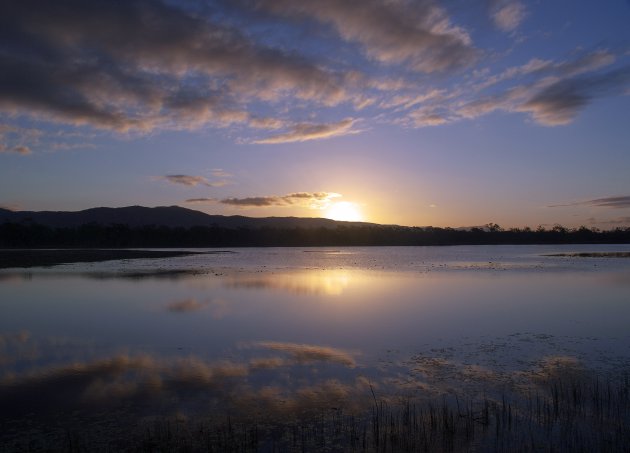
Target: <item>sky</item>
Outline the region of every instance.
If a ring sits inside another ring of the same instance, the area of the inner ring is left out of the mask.
[[[0,207],[13,210],[78,210],[101,206],[178,206],[222,215],[323,217],[415,226],[479,226],[494,222],[505,228],[562,225],[606,229],[630,226],[630,0],[208,0],[6,0],[0,3]]]

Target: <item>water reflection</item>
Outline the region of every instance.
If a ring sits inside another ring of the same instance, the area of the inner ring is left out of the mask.
[[[340,368],[353,368],[355,363],[351,355],[344,351],[315,345],[264,342],[247,346],[255,355],[239,360],[207,361],[195,356],[168,359],[145,354],[120,354],[105,358],[61,364],[23,372],[6,374],[0,381],[0,419],[11,419],[33,414],[42,417],[56,413],[80,410],[99,411],[133,404],[133,411],[143,413],[203,413],[208,410],[251,410],[253,406],[286,410],[315,408],[331,404],[355,404],[362,399],[364,378],[357,375],[345,376],[336,372]],[[21,334],[6,337],[11,341],[23,342]]]
[[[278,415],[333,407],[358,410],[375,399],[392,402],[402,397],[431,398],[441,395],[499,395],[506,389],[521,393],[562,369],[582,367],[621,373],[629,364],[630,287],[626,268],[598,268],[585,272],[583,262],[574,270],[565,259],[562,272],[506,270],[518,257],[484,259],[477,250],[475,259],[451,264],[423,261],[404,250],[406,263],[422,263],[403,272],[359,268],[313,268],[324,260],[334,260],[337,253],[291,252],[294,259],[306,254],[309,268],[281,269],[282,252],[272,266],[216,268],[212,262],[178,260],[177,268],[96,267],[88,272],[82,267],[0,274],[0,418],[6,422],[43,420],[56,414],[78,413],[82,418],[102,418],[103,411],[111,414],[112,423],[119,424],[158,414],[259,413]],[[361,260],[360,253],[354,252],[342,259]],[[392,256],[378,256],[377,262],[394,261]]]
[[[224,286],[228,288],[259,290],[279,290],[297,294],[310,294],[334,296],[341,295],[351,283],[360,284],[366,277],[362,272],[353,272],[346,270],[314,270],[285,273],[268,273],[251,275],[245,274],[233,274],[224,279]]]

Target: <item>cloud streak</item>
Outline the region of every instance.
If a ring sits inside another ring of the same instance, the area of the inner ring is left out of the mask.
[[[268,196],[237,198],[228,198],[220,200],[220,203],[233,206],[242,207],[303,207],[313,209],[325,209],[331,202],[335,198],[341,197],[341,194],[326,192],[299,192],[281,196]]]
[[[299,142],[326,139],[334,137],[359,133],[360,131],[353,129],[356,120],[349,118],[335,123],[323,124],[302,123],[294,125],[289,132],[272,136],[267,138],[254,141],[257,144],[277,144]]]
[[[166,175],[159,178],[170,183],[188,186],[194,186],[201,185],[209,187],[213,187],[214,185],[208,181],[205,177],[179,174],[174,174],[170,175]]]
[[[600,198],[584,201],[574,203],[550,205],[549,207],[558,207],[581,206],[585,206],[602,207],[620,209],[630,208],[630,196],[614,196],[610,197]]]

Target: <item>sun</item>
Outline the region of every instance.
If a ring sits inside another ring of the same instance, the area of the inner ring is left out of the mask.
[[[344,201],[340,202],[336,202],[332,204],[327,208],[325,216],[330,219],[341,221],[363,221],[363,216],[360,208],[358,204],[353,202]]]

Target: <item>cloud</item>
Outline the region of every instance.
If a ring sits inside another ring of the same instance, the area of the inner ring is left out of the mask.
[[[1,143],[0,144],[0,153],[15,153],[23,155],[31,154],[31,150],[28,146],[20,145],[10,147]]]
[[[196,176],[177,174],[169,175],[162,176],[159,178],[165,180],[173,184],[178,184],[188,186],[192,186],[203,185],[209,187],[214,187],[205,177],[200,176]]]
[[[212,176],[220,178],[231,178],[233,175],[219,168],[214,168],[216,169],[212,169],[210,173],[212,174]]]
[[[219,201],[223,204],[241,207],[269,207],[274,206],[285,207],[289,206],[296,207],[304,207],[312,209],[325,209],[331,202],[335,198],[341,197],[341,195],[336,193],[322,192],[298,192],[282,196],[268,196],[237,198],[227,198]]]
[[[276,342],[261,342],[254,344],[256,346],[275,351],[281,351],[289,354],[295,360],[299,363],[308,363],[318,361],[323,361],[339,363],[346,366],[351,367],[355,367],[355,360],[349,353],[339,349],[314,345],[292,343]]]
[[[314,20],[331,26],[343,40],[359,44],[367,56],[384,64],[405,64],[416,71],[427,73],[452,70],[466,66],[475,60],[477,53],[467,32],[451,23],[445,11],[434,0],[420,0],[412,2],[398,1],[368,0],[258,0],[246,2],[259,9],[280,16],[303,20],[307,19]]]
[[[201,197],[203,198],[196,198],[186,199],[185,201],[186,203],[199,204],[211,204],[220,201],[214,198],[207,198]]]
[[[518,107],[518,111],[529,112],[538,123],[549,126],[562,125],[572,122],[580,111],[595,98],[605,96],[624,89],[630,82],[630,67],[624,67],[605,73],[559,80],[544,88]]]
[[[584,206],[604,207],[621,209],[626,208],[630,208],[630,196],[616,196],[610,197],[600,198],[572,203],[567,204],[563,204],[549,205],[549,207],[564,207],[586,205]]]
[[[547,126],[565,125],[571,123],[580,112],[595,99],[622,92],[630,85],[630,66],[624,66],[605,72],[586,74],[614,62],[614,56],[606,51],[597,51],[569,62],[549,63],[542,61],[532,61],[523,67],[516,67],[506,73],[495,77],[491,84],[497,83],[519,74],[532,74],[536,76],[532,82],[513,86],[501,92],[483,96],[468,102],[457,101],[453,114],[465,118],[474,118],[498,110],[509,112],[525,112],[530,114],[537,123]]]
[[[603,220],[599,220],[593,217],[586,219],[588,223],[594,224],[607,225],[616,225],[620,226],[622,225],[626,225],[630,226],[630,216],[626,216],[622,217],[618,217],[613,219]]]
[[[164,180],[170,183],[192,187],[199,185],[210,187],[222,187],[229,184],[228,180],[232,175],[219,169],[214,169],[210,172],[214,177],[223,178],[216,181],[209,181],[206,177],[180,174],[174,174],[161,176],[154,178],[160,180]]]
[[[630,208],[630,196],[618,196],[614,197],[601,198],[590,200],[584,203],[589,205],[601,207],[624,208]]]
[[[306,141],[324,139],[358,133],[360,131],[353,129],[356,120],[349,118],[335,123],[323,124],[302,123],[294,125],[289,132],[254,141],[253,143],[260,144],[274,144],[298,142],[302,142]]]
[[[518,0],[491,0],[491,16],[497,27],[502,30],[508,32],[514,31],[526,17],[526,10],[524,5]]]
[[[341,74],[305,57],[255,42],[240,30],[212,16],[186,10],[183,6],[156,0],[139,0],[126,2],[62,0],[52,3],[45,0],[26,0],[18,3],[3,2],[0,8],[0,25],[7,44],[0,55],[0,111],[74,125],[85,125],[117,131],[145,131],[157,128],[192,128],[204,125],[250,124],[254,127],[278,128],[280,124],[273,119],[259,119],[257,115],[252,115],[245,104],[256,99],[272,103],[284,97],[333,106],[349,98]]]
[[[416,127],[435,126],[446,124],[450,122],[449,118],[442,114],[433,110],[429,108],[427,109],[420,109],[409,113],[409,117],[411,118],[413,123]]]

